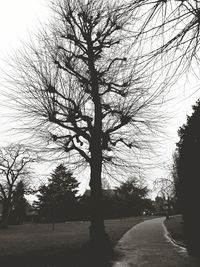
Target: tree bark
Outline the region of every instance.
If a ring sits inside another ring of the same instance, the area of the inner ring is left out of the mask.
[[[98,261],[103,261],[109,257],[110,257],[112,251],[110,241],[108,235],[106,234],[104,222],[104,218],[103,195],[101,183],[101,167],[102,169],[101,163],[93,161],[91,165],[91,177],[90,182],[91,194],[90,198],[91,204],[91,223],[89,228],[90,238],[90,247],[92,251],[93,252],[89,254],[95,259],[98,259]]]
[[[91,217],[90,236],[90,240],[96,242],[96,239],[99,239],[104,235],[105,231],[103,213],[103,197],[101,183],[101,164],[96,162],[95,164],[95,162],[91,164],[91,178],[90,182],[91,194]]]
[[[99,258],[104,257],[110,253],[111,249],[110,242],[108,236],[105,231],[104,218],[103,196],[101,176],[102,174],[102,160],[101,137],[101,131],[98,125],[94,130],[92,137],[91,144],[91,158],[90,167],[91,173],[90,182],[91,194],[90,198],[91,204],[91,214],[90,237],[90,242],[94,252],[95,257]]]

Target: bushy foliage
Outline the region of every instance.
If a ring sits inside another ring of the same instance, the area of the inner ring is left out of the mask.
[[[188,246],[189,251],[194,254],[198,255],[200,251],[199,246],[200,231],[199,227],[200,223],[199,214],[199,204],[200,200],[199,193],[200,181],[199,177],[200,173],[199,157],[200,153],[200,101],[198,101],[196,105],[193,107],[193,111],[192,115],[187,117],[187,123],[180,128],[178,132],[180,139],[177,145],[177,155],[175,159],[176,173],[175,180],[176,194],[180,204],[181,210],[183,215],[184,223],[185,235]]]
[[[113,189],[103,189],[103,200],[104,214],[105,218],[116,218],[142,215],[144,211],[152,212],[153,208],[152,201],[146,197],[149,191],[147,187],[143,185],[140,185],[138,180],[134,179],[129,179],[129,180],[120,184],[117,188]],[[82,214],[82,218],[89,218],[90,211],[89,198],[89,191],[86,192],[82,197],[80,201],[81,210]]]
[[[146,198],[149,190],[146,186],[142,185],[140,185],[138,180],[133,178],[134,179],[130,179],[127,181],[122,183],[118,189],[117,187],[117,198],[119,203],[120,209],[120,213],[123,215],[130,216],[137,215],[141,215],[143,211],[147,208],[147,202]]]
[[[51,175],[47,185],[43,185],[39,188],[38,201],[34,203],[39,215],[40,221],[47,222],[62,222],[68,220],[91,220],[91,206],[90,197],[91,191],[87,189],[81,197],[77,195],[79,183],[77,181],[72,175],[63,165],[59,165]],[[142,215],[145,210],[149,214],[154,211],[154,208],[151,200],[147,198],[149,190],[146,186],[140,184],[138,180],[134,179],[130,179],[127,181],[122,183],[117,187],[113,189],[103,189],[103,212],[105,218],[116,218]]]

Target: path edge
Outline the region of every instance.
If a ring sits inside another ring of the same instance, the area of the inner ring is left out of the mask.
[[[163,216],[162,225],[164,230],[165,236],[167,239],[168,240],[173,244],[176,246],[177,246],[183,250],[187,251],[186,247],[187,246],[175,240],[171,235],[167,229],[167,228],[164,223],[165,219]]]

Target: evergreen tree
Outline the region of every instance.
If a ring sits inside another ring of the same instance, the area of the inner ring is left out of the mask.
[[[200,226],[199,205],[200,198],[199,196],[200,178],[199,180],[200,170],[199,160],[200,152],[200,102],[199,100],[193,108],[193,114],[187,118],[187,123],[180,128],[178,132],[179,134],[180,140],[177,145],[176,170],[177,175],[176,180],[176,193],[180,203],[184,222],[185,236],[188,247],[189,252],[196,255],[199,255],[200,249],[199,245],[200,235],[199,224]]]
[[[76,219],[77,215],[77,211],[78,205],[77,201],[79,196],[77,196],[79,183],[73,176],[71,172],[67,170],[63,164],[59,164],[53,172],[50,177],[47,185],[42,185],[39,190],[39,192],[37,205],[39,212],[40,216],[45,217],[48,221],[57,222],[63,222],[61,221]]]
[[[16,186],[15,190],[13,193],[13,203],[12,207],[11,218],[10,217],[11,222],[13,222],[17,224],[19,224],[23,223],[24,220],[26,215],[26,209],[28,204],[26,199],[25,198],[25,185],[23,181],[21,179]]]

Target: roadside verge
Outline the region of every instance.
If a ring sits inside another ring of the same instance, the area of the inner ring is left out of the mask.
[[[186,245],[184,241],[183,224],[182,218],[181,215],[175,215],[177,216],[173,216],[168,219],[163,219],[163,226],[165,230],[166,236],[171,242],[180,247],[186,249]]]

